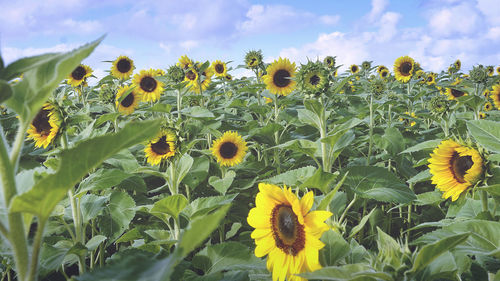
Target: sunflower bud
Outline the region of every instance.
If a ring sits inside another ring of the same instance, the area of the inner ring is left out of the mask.
[[[379,79],[374,79],[372,83],[370,84],[370,88],[371,92],[377,95],[379,95],[383,93],[385,89],[385,84],[383,80]]]
[[[335,57],[332,56],[328,56],[324,58],[323,63],[324,63],[326,67],[330,68],[330,69],[335,67],[336,60]]]
[[[252,50],[248,52],[247,52],[245,56],[245,63],[247,68],[251,69],[255,69],[260,65],[263,63],[263,55],[261,50],[255,51],[256,50]]]
[[[363,61],[361,65],[363,70],[365,70],[365,71],[370,69],[371,67],[371,62],[367,61]]]
[[[446,112],[448,109],[448,104],[446,100],[441,96],[436,96],[432,98],[429,103],[429,107],[432,113],[437,115]]]
[[[169,80],[176,84],[180,83],[184,80],[185,76],[184,72],[180,66],[174,65],[173,64],[167,71],[167,76]]]
[[[305,65],[302,65],[301,68],[297,74],[297,82],[301,90],[307,95],[318,95],[326,91],[328,84],[328,72],[324,66],[324,65],[319,62],[309,62]]]
[[[479,84],[480,83],[485,83],[487,79],[488,75],[488,74],[485,68],[481,65],[477,66],[474,66],[472,70],[470,72],[470,77],[472,81]]]

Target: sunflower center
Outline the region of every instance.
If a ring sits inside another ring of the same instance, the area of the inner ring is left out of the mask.
[[[190,70],[186,73],[186,77],[190,80],[192,80],[192,81],[196,79],[196,74],[191,70]]]
[[[357,72],[358,68],[357,66],[353,66],[351,69],[351,71],[354,72],[352,73]]]
[[[314,86],[316,86],[318,83],[319,85],[319,83],[321,79],[318,75],[315,74],[311,76],[309,80],[310,84]]]
[[[72,72],[71,76],[76,80],[82,80],[86,74],[86,71],[84,67],[80,66],[79,66]]]
[[[287,254],[296,255],[305,247],[305,235],[304,226],[299,223],[296,215],[291,207],[287,205],[282,204],[274,207],[271,216],[271,224],[276,246]]]
[[[381,73],[382,77],[386,77],[388,73],[387,71],[382,71]]]
[[[219,151],[221,156],[226,159],[231,159],[236,155],[238,151],[238,147],[232,142],[225,142],[221,144]]]
[[[328,58],[327,60],[327,64],[330,65],[332,65],[333,62],[332,59]]]
[[[290,72],[284,69],[279,69],[281,70],[276,71],[273,77],[273,81],[276,86],[279,87],[284,87],[288,86],[291,82],[290,77],[291,77]]]
[[[451,171],[455,179],[460,183],[465,183],[464,177],[467,171],[472,167],[474,163],[471,156],[461,156],[456,152],[455,151],[450,161]]]
[[[409,62],[403,62],[400,67],[400,71],[403,76],[409,76],[411,71],[413,67],[411,63]]]
[[[256,58],[251,58],[249,65],[252,66],[254,66],[256,63]]]
[[[125,59],[122,59],[118,61],[117,66],[118,71],[122,73],[127,73],[131,68],[131,64],[129,60]]]
[[[157,82],[153,77],[147,76],[143,78],[142,78],[140,82],[140,88],[147,92],[152,92],[156,89],[157,85]]]
[[[220,74],[222,74],[224,71],[224,66],[221,64],[216,64],[215,67],[215,71]]]
[[[49,122],[49,118],[48,114],[51,112],[47,110],[40,110],[32,122],[32,125],[36,128],[37,132],[38,133],[44,136],[49,135],[52,128],[52,127]]]
[[[462,91],[454,89],[451,89],[451,94],[455,97],[460,97],[464,95],[465,93]]]
[[[132,105],[135,99],[133,94],[131,93],[130,93],[121,101],[121,105],[124,107],[128,107]]]
[[[170,146],[167,142],[166,140],[166,136],[162,136],[156,143],[151,144],[151,150],[156,153],[156,154],[161,155],[168,153],[170,150]]]

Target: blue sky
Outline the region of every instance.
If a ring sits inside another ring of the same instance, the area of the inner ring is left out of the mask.
[[[197,61],[216,60],[232,61],[231,66],[242,64],[245,52],[254,49],[262,49],[267,63],[279,57],[286,57],[298,63],[305,63],[309,59],[323,58],[327,55],[337,56],[337,61],[346,66],[368,60],[391,67],[396,57],[409,54],[427,70],[440,71],[459,58],[466,70],[477,64],[500,65],[500,0],[354,0],[350,1],[330,0],[311,1],[293,0],[255,1],[249,0],[186,0],[182,1],[110,0],[106,1],[96,0],[0,0],[2,15],[0,19],[0,51],[7,64],[22,57],[48,52],[67,51],[106,34],[106,38],[92,55],[84,61],[94,69],[96,75],[102,77],[111,65],[102,61],[113,60],[120,55],[127,55],[134,60],[138,70],[146,68],[167,68],[185,54]],[[246,75],[241,69],[236,75]]]

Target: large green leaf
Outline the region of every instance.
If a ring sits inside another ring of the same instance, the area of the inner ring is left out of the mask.
[[[85,223],[94,218],[101,213],[102,210],[104,210],[106,202],[110,199],[106,196],[99,196],[92,194],[86,194],[81,197],[80,202],[82,217],[82,221]]]
[[[394,156],[403,151],[404,147],[404,139],[402,135],[398,129],[394,127],[387,127],[384,134],[382,137],[382,148],[386,150],[390,155]]]
[[[25,193],[15,196],[12,201],[10,208],[12,212],[28,212],[36,215],[43,219],[48,217],[58,202],[63,199],[67,191],[75,185],[80,179],[106,159],[123,149],[148,140],[154,137],[157,133],[160,127],[160,121],[145,121],[143,122],[132,122],[126,125],[125,128],[117,133],[105,135],[84,141],[72,148],[61,152],[59,169],[53,174],[48,175],[37,182],[32,189]]]
[[[109,215],[104,216],[100,217],[100,227],[103,233],[109,238],[108,243],[109,245],[113,242],[122,234],[128,229],[130,223],[135,216],[136,212],[135,208],[136,204],[132,197],[126,193],[121,191],[116,191],[111,194],[108,207]]]
[[[489,150],[496,153],[500,153],[500,122],[493,121],[487,120],[474,120],[467,122],[467,128],[470,133],[476,140],[480,145]]]
[[[203,255],[209,258],[210,263],[209,263],[205,273],[209,274],[222,271],[255,268],[264,269],[265,266],[262,260],[257,258],[247,246],[237,242],[226,242],[209,246],[199,253],[199,255]]]
[[[279,145],[277,147],[289,149],[297,152],[302,153],[312,158],[314,158],[315,153],[318,149],[318,144],[312,141],[304,139],[295,139]]]
[[[10,85],[7,81],[3,80],[0,80],[0,103],[8,99],[12,96],[13,91]]]
[[[22,58],[13,62],[3,69],[0,70],[0,78],[8,81],[18,77],[25,72],[42,64],[60,54],[56,53],[50,53],[46,54],[38,55],[30,57]]]
[[[308,166],[288,171],[270,178],[263,181],[266,182],[276,184],[284,184],[288,186],[294,186],[306,182],[307,179],[314,175],[316,168],[312,166]]]
[[[319,116],[315,113],[307,109],[297,109],[299,121],[303,123],[303,124],[310,125],[318,129],[319,131],[321,128],[321,120]]]
[[[338,177],[339,173],[337,172],[333,173],[325,172],[322,170],[324,169],[318,168],[315,173],[303,183],[300,187],[303,188],[316,188],[320,190],[325,194],[329,192],[331,190],[330,186],[333,182]]]
[[[12,86],[13,90],[13,94],[11,98],[6,101],[6,104],[20,116],[22,121],[27,122],[31,121],[48,98],[50,94],[54,91],[61,81],[69,75],[80,63],[85,58],[90,54],[103,39],[103,36],[97,40],[72,51],[60,54],[40,56],[29,61],[26,59],[16,67],[16,71],[12,71],[14,74],[20,71],[25,70],[23,79]],[[35,68],[26,69],[29,62],[37,64]]]
[[[384,168],[371,166],[355,166],[348,168],[349,174],[344,184],[352,188],[352,190],[364,198],[374,199],[379,201],[386,202],[408,203],[416,199],[416,196],[413,191],[408,188],[398,177]]]
[[[181,211],[187,206],[188,202],[188,201],[184,195],[180,194],[176,194],[176,195],[169,196],[158,201],[154,204],[152,209],[151,210],[152,213],[164,213],[169,215],[177,219]]]
[[[195,189],[199,184],[205,180],[208,175],[209,168],[210,162],[207,156],[201,156],[195,158],[191,168],[188,173],[185,177],[183,181],[184,184],[188,185],[191,189]]]
[[[223,195],[225,195],[227,191],[233,182],[234,178],[236,177],[236,173],[234,171],[230,170],[225,175],[222,179],[216,176],[211,176],[208,181],[210,185],[214,187],[217,191]]]
[[[323,280],[346,281],[352,280],[361,281],[372,281],[379,280],[392,281],[394,280],[389,274],[381,272],[377,272],[369,266],[365,264],[349,264],[342,266],[335,266],[325,267],[315,271],[299,274],[298,275],[304,278],[311,280]]]
[[[121,170],[117,169],[99,169],[94,173],[81,182],[77,191],[76,195],[84,194],[88,191],[98,191],[115,186],[119,184],[124,180],[134,175],[132,175]]]
[[[347,255],[350,251],[350,247],[349,245],[340,234],[330,229],[330,230],[326,232],[322,235],[321,240],[326,246],[320,251],[320,260],[323,265],[327,266],[331,266],[338,265],[339,261]]]
[[[399,153],[408,153],[415,152],[427,149],[433,149],[437,147],[441,142],[441,139],[436,139],[434,140],[429,140],[418,144],[408,148],[401,152]]]
[[[209,212],[222,206],[228,204],[232,202],[236,196],[236,194],[231,194],[233,195],[219,196],[205,197],[201,197],[196,199],[187,206],[182,212],[192,219],[196,217],[201,216],[201,217]]]

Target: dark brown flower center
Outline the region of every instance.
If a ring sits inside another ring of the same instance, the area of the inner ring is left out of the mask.
[[[381,74],[383,78],[387,77],[388,73],[387,71],[382,71]]]
[[[71,75],[73,79],[78,80],[82,80],[86,74],[86,71],[84,67],[82,66],[78,66],[72,73]]]
[[[471,156],[461,156],[456,152],[455,151],[452,157],[451,156],[450,163],[451,171],[455,179],[460,183],[465,183],[464,177],[467,171],[472,167],[474,163]]]
[[[284,253],[295,256],[305,247],[305,235],[304,226],[299,223],[296,215],[291,207],[287,205],[282,204],[274,207],[271,214],[271,225],[276,246],[281,249]]]
[[[152,92],[156,89],[157,85],[157,81],[152,77],[148,76],[141,78],[140,85],[141,89],[142,89],[147,92]]]
[[[464,95],[466,93],[464,92],[459,90],[453,89],[451,89],[451,95],[455,97],[460,97]]]
[[[49,122],[49,118],[50,119],[48,115],[50,112],[49,110],[42,109],[37,114],[32,122],[32,124],[36,129],[37,133],[38,133],[44,136],[49,135],[52,128],[52,127]]]
[[[329,58],[327,59],[327,63],[330,67],[333,63],[333,60]]]
[[[288,86],[291,82],[290,77],[291,77],[290,72],[284,69],[280,69],[274,73],[273,80],[274,85],[275,85],[278,87],[284,87]]]
[[[354,73],[356,73],[358,69],[358,67],[356,66],[352,66],[351,68],[351,72]]]
[[[256,65],[257,60],[255,59],[257,58],[251,58],[249,65],[252,66]]]
[[[130,93],[121,101],[121,105],[124,107],[128,107],[132,105],[135,99],[134,95],[132,94],[134,93]]]
[[[215,71],[220,74],[224,73],[224,66],[221,64],[216,64],[215,67]]]
[[[319,85],[319,83],[321,79],[318,75],[315,74],[311,76],[309,80],[310,84],[314,86],[316,86],[318,83]]]
[[[116,65],[117,66],[117,70],[122,73],[127,73],[131,68],[131,64],[129,60],[124,58],[122,59],[120,59]]]
[[[190,70],[186,73],[186,77],[190,80],[192,81],[196,79],[196,73],[195,73],[191,70]]]
[[[412,62],[404,62],[400,65],[400,69],[401,75],[405,76],[409,76],[411,71],[413,67],[414,66],[410,63]]]
[[[226,159],[231,159],[236,155],[238,151],[238,147],[232,142],[223,142],[220,147],[219,152],[222,157]]]
[[[166,140],[166,136],[162,136],[156,143],[152,143],[151,146],[151,150],[155,153],[159,155],[163,155],[169,152],[170,150],[170,146]]]

